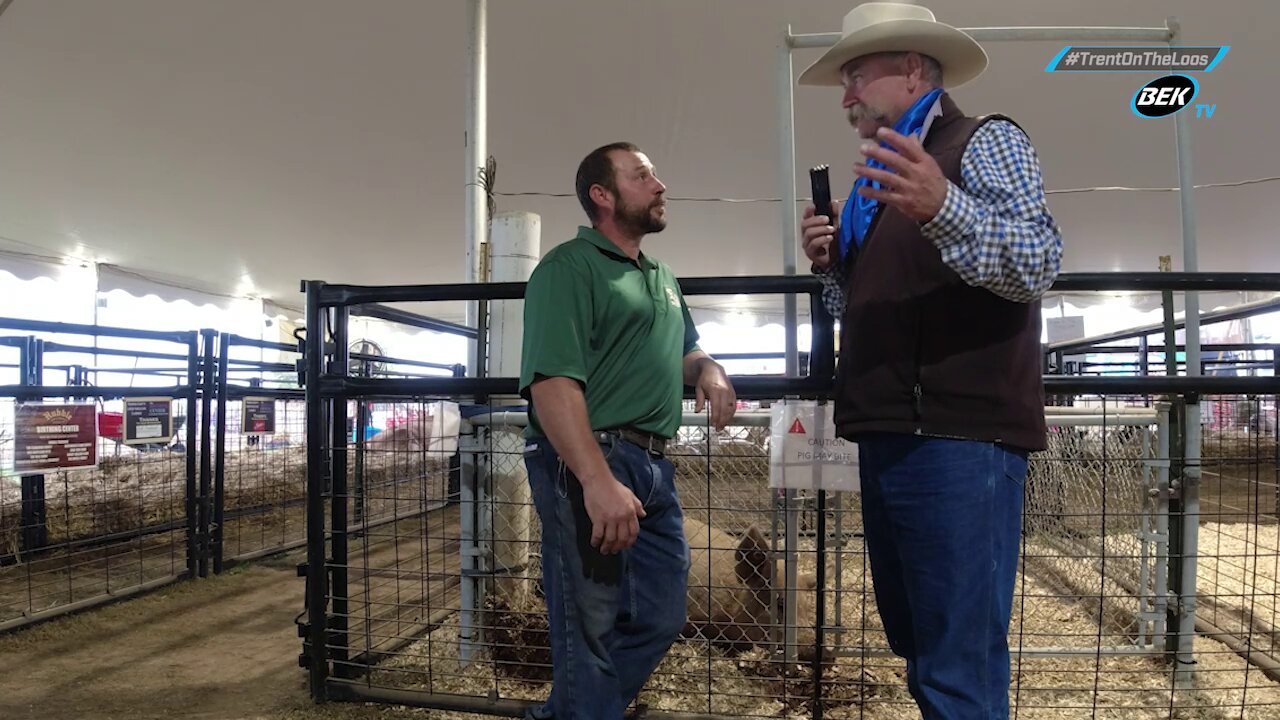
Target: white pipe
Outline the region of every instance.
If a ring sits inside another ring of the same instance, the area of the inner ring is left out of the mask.
[[[1069,427],[1086,426],[1145,426],[1157,424],[1157,413],[1144,409],[1140,412],[1108,412],[1105,416],[1101,414],[1057,413],[1067,408],[1054,407],[1054,413],[1046,413],[1046,422],[1050,425]],[[489,425],[518,427],[527,425],[527,414],[522,411],[496,411],[472,416],[466,422],[479,426]],[[768,427],[771,423],[771,414],[767,411],[747,411],[736,413],[731,426],[750,427]],[[707,427],[707,414],[683,413],[681,423],[682,427]]]
[[[1197,233],[1192,166],[1191,130],[1186,111],[1174,115],[1181,216],[1180,220],[1183,245],[1183,271],[1189,273],[1198,271]],[[1184,295],[1185,320],[1186,376],[1201,376],[1200,324],[1199,293],[1187,291]],[[1180,34],[1180,28],[1176,19],[1169,20],[1173,37],[1169,40],[1170,47],[1174,47]]]
[[[1188,401],[1185,408],[1183,480],[1181,490],[1183,515],[1182,520],[1182,574],[1179,592],[1179,614],[1177,668],[1175,675],[1175,685],[1188,688],[1195,686],[1194,643],[1196,628],[1196,605],[1198,570],[1199,492],[1201,473],[1201,424],[1199,403]],[[1187,113],[1177,113],[1175,119],[1184,272],[1198,272],[1196,216],[1195,212],[1190,128]],[[1184,296],[1185,318],[1186,376],[1201,376],[1199,297],[1197,292],[1186,292]],[[1169,47],[1176,47],[1181,35],[1180,25],[1175,17],[1167,20],[1170,31]]]
[[[1170,28],[1160,27],[980,27],[961,29],[979,42],[1004,41],[1104,42],[1169,42],[1171,37]],[[825,48],[833,45],[843,36],[838,31],[824,33],[788,34],[788,45],[792,48]]]
[[[1148,512],[1148,508],[1156,504],[1154,491],[1153,466],[1150,462],[1152,451],[1150,439],[1152,431],[1148,430],[1142,433],[1139,457],[1144,460],[1141,468],[1143,488],[1146,492],[1148,498],[1143,500],[1143,510],[1140,514],[1139,543],[1140,552],[1139,579],[1135,594],[1139,607],[1137,614],[1138,628],[1136,641],[1140,646],[1155,641],[1148,638],[1148,622],[1152,620],[1154,599],[1147,594],[1148,588],[1152,588],[1152,554],[1149,548],[1155,534],[1152,526],[1152,513]],[[1163,638],[1153,633],[1149,638]],[[1147,499],[1153,500],[1149,506]],[[1157,593],[1160,588],[1154,588]]]
[[[496,215],[492,220],[489,260],[489,281],[497,283],[508,282],[527,282],[540,258],[540,215],[528,212],[504,212]],[[489,343],[489,375],[496,377],[519,377],[523,332],[523,302],[518,300],[501,300],[490,302]]]
[[[461,461],[460,476],[460,568],[461,572],[459,620],[459,661],[464,667],[469,664],[480,641],[477,618],[480,594],[477,586],[479,581],[475,572],[478,568],[477,531],[475,523],[475,493],[477,473],[476,461],[478,457],[474,447],[474,434],[460,438]]]
[[[1156,547],[1154,597],[1155,628],[1153,632],[1153,641],[1158,645],[1166,642],[1169,594],[1168,581],[1168,567],[1170,534],[1169,519],[1170,493],[1170,467],[1171,437],[1170,405],[1165,402],[1157,404],[1158,419],[1157,430],[1156,473],[1157,506],[1155,516]]]
[[[1134,426],[1138,427],[1154,425],[1158,419],[1154,413],[1138,415],[1080,415],[1046,416],[1046,421],[1049,426],[1068,427],[1107,427]]]
[[[1028,647],[1020,649],[1011,646],[1009,650],[1012,657],[1050,657],[1073,656],[1092,656],[1098,654],[1109,656],[1133,656],[1160,655],[1164,651],[1156,645],[1124,645],[1122,646],[1084,647]],[[892,651],[886,648],[871,648],[849,647],[837,650],[835,654],[846,657],[893,657]],[[834,628],[827,631],[832,633]]]
[[[1098,406],[1082,405],[1078,406],[1049,406],[1045,407],[1046,417],[1052,416],[1056,417],[1076,415],[1102,415],[1102,408]],[[1150,416],[1155,414],[1150,408],[1142,407],[1111,407],[1106,410],[1107,416],[1124,416],[1133,415]]]
[[[791,50],[785,39],[778,46],[778,74],[780,145],[780,173],[782,209],[783,274],[795,276],[797,265],[798,226],[797,211],[796,165],[794,135],[794,102],[792,57]],[[797,304],[795,294],[784,295],[784,341],[785,373],[787,377],[799,377],[799,363],[797,329]],[[786,34],[790,37],[790,25]]]
[[[465,281],[470,284],[480,282],[481,245],[485,239],[487,227],[487,195],[481,183],[480,172],[487,162],[487,0],[470,0],[468,7],[466,84],[467,94],[464,141],[466,166],[465,171]],[[478,341],[470,339],[467,368],[467,376],[476,377],[481,359],[478,355]],[[479,304],[473,301],[466,303],[465,325],[474,328],[478,326]]]
[[[1175,675],[1175,685],[1184,688],[1194,688],[1196,680],[1194,649],[1196,630],[1196,618],[1198,567],[1198,535],[1200,508],[1199,492],[1201,476],[1200,455],[1201,434],[1200,405],[1188,402],[1185,407],[1186,420],[1184,430],[1185,441],[1184,452],[1185,460],[1180,491],[1182,498],[1182,534],[1181,585],[1179,592],[1177,667]]]
[[[487,522],[480,537],[492,551],[485,561],[494,565],[485,569],[499,573],[489,584],[488,592],[519,607],[518,598],[528,590],[528,584],[505,571],[526,566],[534,537],[533,502],[526,467],[521,455],[523,437],[519,427],[496,425],[488,429],[490,441],[485,466],[486,481],[478,491]],[[540,256],[540,216],[527,212],[497,213],[491,222],[488,268],[491,282],[528,282]],[[489,322],[488,367],[491,377],[517,377],[520,373],[523,335],[523,301],[501,300],[490,303]],[[491,400],[495,406],[524,404],[520,398]]]

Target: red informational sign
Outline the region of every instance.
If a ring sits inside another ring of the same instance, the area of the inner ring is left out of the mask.
[[[96,467],[97,463],[97,408],[91,404],[54,404],[30,403],[18,405],[15,410],[15,440],[14,469],[17,474],[35,474],[46,471]]]

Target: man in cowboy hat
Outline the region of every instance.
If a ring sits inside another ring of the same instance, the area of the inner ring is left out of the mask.
[[[862,139],[853,188],[842,210],[826,217],[807,209],[802,223],[803,247],[823,285],[827,307],[841,322],[840,361],[834,391],[837,433],[859,444],[864,527],[878,607],[892,650],[907,660],[908,688],[925,718],[1006,718],[1010,677],[1007,637],[1018,557],[1023,488],[1029,454],[1046,447],[1040,355],[1041,297],[1059,273],[1062,240],[1046,202],[1036,152],[1018,125],[1003,116],[971,117],[963,114],[946,91],[976,78],[987,66],[986,52],[966,33],[936,21],[930,10],[916,5],[878,2],[861,4],[844,17],[842,38],[800,76],[800,84],[843,87],[843,108]]]

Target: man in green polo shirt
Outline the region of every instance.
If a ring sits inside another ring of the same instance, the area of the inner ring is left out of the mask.
[[[554,685],[547,703],[529,710],[529,718],[620,719],[685,625],[689,553],[671,462],[664,456],[665,444],[680,426],[685,385],[695,387],[698,413],[707,407],[712,425],[721,430],[733,417],[737,399],[724,369],[697,346],[698,336],[674,274],[666,265],[640,251],[641,239],[666,227],[665,187],[657,178],[647,157],[630,143],[616,143],[593,150],[578,166],[576,192],[592,224],[546,254],[531,276],[526,290],[520,393],[531,403],[525,457],[535,505],[542,524],[543,589],[548,609]]]

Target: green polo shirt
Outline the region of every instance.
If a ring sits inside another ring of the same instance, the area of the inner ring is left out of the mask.
[[[593,431],[629,426],[669,438],[677,432],[682,414],[684,356],[697,348],[698,335],[673,271],[666,265],[642,253],[636,262],[594,228],[580,227],[577,237],[548,251],[530,276],[525,297],[520,394],[530,402],[528,437],[544,436],[531,403],[530,386],[538,377],[570,377],[582,385]]]

